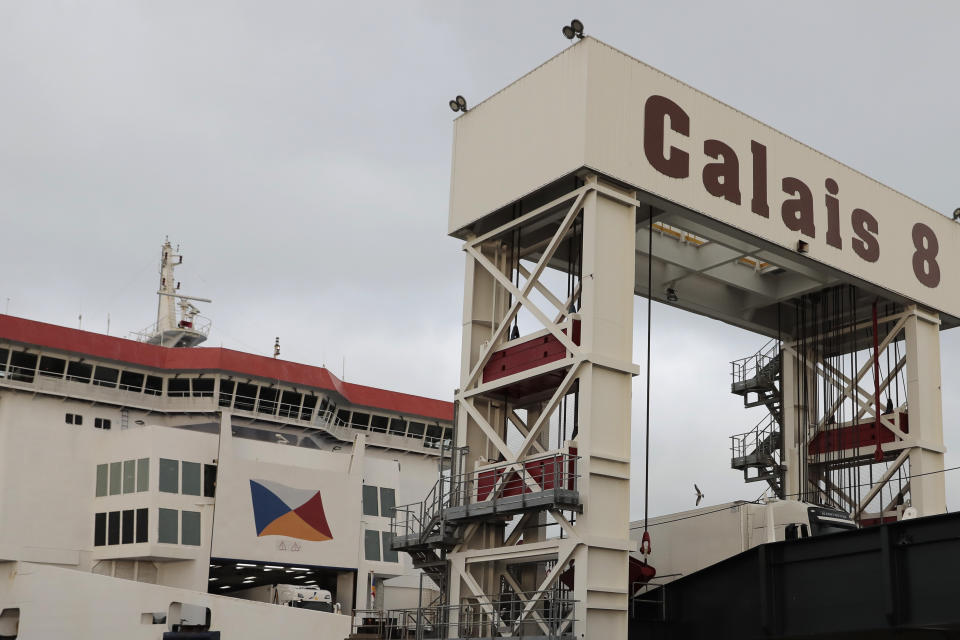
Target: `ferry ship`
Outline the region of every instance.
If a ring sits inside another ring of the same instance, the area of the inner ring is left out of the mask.
[[[157,323],[134,341],[0,314],[0,572],[0,638],[104,638],[265,637],[282,629],[284,638],[347,638],[353,618],[365,610],[412,606],[435,585],[391,546],[390,518],[396,505],[418,501],[436,481],[450,447],[454,406],[449,402],[345,382],[326,369],[223,348],[202,347],[211,327],[193,303],[206,300],[180,294],[174,271],[183,259],[168,241],[162,247]],[[311,586],[331,594],[329,611],[275,604],[278,584]]]

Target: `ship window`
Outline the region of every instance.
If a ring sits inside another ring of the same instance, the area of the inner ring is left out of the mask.
[[[168,380],[167,395],[171,397],[187,397],[190,393],[190,378],[171,378]]]
[[[179,493],[179,461],[175,460],[159,458],[159,491],[170,493]]]
[[[217,465],[209,464],[204,464],[204,478],[203,493],[204,497],[215,497],[216,482],[217,476]]]
[[[147,375],[144,390],[145,394],[158,396],[162,394],[163,384],[163,379],[157,376]]]
[[[212,397],[213,395],[215,382],[213,378],[198,378],[192,380],[192,397]]]
[[[144,385],[145,375],[143,374],[125,370],[121,371],[119,388],[122,390],[140,392]]]
[[[412,437],[419,438],[423,436],[425,428],[425,424],[418,422],[409,422],[409,428],[407,433],[408,437]]]
[[[122,462],[115,462],[110,464],[110,481],[109,485],[110,491],[110,495],[118,495],[121,493],[122,481]]]
[[[351,425],[355,428],[366,428],[369,424],[370,418],[369,414],[355,412],[352,414]]]
[[[427,426],[426,432],[425,445],[434,448],[439,448],[441,439],[443,432],[442,428],[438,425],[432,424]]]
[[[14,351],[11,356],[9,375],[8,377],[13,380],[23,382],[33,382],[34,378],[34,371],[36,368],[38,359],[36,354]]]
[[[341,423],[349,425],[350,423],[350,411],[347,409],[341,409],[337,411],[337,418]]]
[[[122,533],[121,544],[132,544],[135,538],[134,531],[134,526],[135,522],[134,515],[134,510],[124,510],[122,513]]]
[[[111,427],[111,423],[110,419],[101,418],[97,417],[95,420],[95,428],[109,430]]]
[[[404,435],[406,430],[406,422],[401,418],[392,418],[390,420],[389,429],[390,433],[397,435]]]
[[[6,377],[3,375],[6,371],[7,361],[9,354],[9,349],[0,349],[0,377]]]
[[[378,531],[367,530],[365,533],[365,558],[369,561],[381,561],[380,546],[380,536]]]
[[[93,383],[96,385],[108,387],[116,387],[120,370],[99,365],[95,367]]]
[[[379,516],[378,503],[378,494],[377,487],[369,485],[362,485],[362,494],[363,514],[370,516]]]
[[[147,508],[141,508],[136,510],[136,542],[141,543],[148,542],[148,514],[149,512]]]
[[[283,417],[292,418],[298,418],[300,410],[300,405],[302,398],[301,394],[291,391],[283,391],[280,398],[279,415]]]
[[[66,365],[66,360],[64,359],[47,356],[42,356],[40,359],[39,374],[48,377],[61,378],[64,376]]]
[[[265,387],[261,387],[258,403],[258,412],[273,415],[276,409],[276,402],[278,395],[278,390],[273,388]]]
[[[67,379],[78,382],[89,383],[91,378],[93,368],[90,364],[74,361],[70,361],[67,366]]]
[[[200,512],[194,511],[181,511],[182,524],[181,537],[181,543],[185,545],[192,545],[199,546],[201,543],[201,521]]]
[[[392,535],[390,532],[381,532],[383,552],[383,561],[388,562],[399,562],[398,551],[391,549]]]
[[[257,386],[252,384],[237,383],[236,396],[234,404],[234,408],[247,411],[253,411],[255,398],[257,393]]]
[[[178,536],[178,511],[173,509],[158,508],[158,537],[157,539],[159,543],[168,543],[177,544],[179,539]]]
[[[70,413],[66,413],[65,416],[65,423],[68,424],[74,424],[74,422],[75,414]]]
[[[108,513],[108,522],[107,541],[108,545],[116,545],[120,543],[120,511],[114,511]]]
[[[381,515],[384,517],[394,517],[395,501],[395,490],[392,488],[385,488],[380,488],[380,495]]]
[[[106,542],[106,513],[96,513],[95,516],[94,542],[94,546],[105,546]]]
[[[317,403],[317,396],[305,396],[303,400],[303,405],[300,416],[302,420],[311,420],[312,416]]]
[[[386,416],[373,415],[371,418],[371,431],[382,433],[386,433],[389,422],[389,420]]]
[[[123,493],[126,494],[135,492],[136,482],[136,460],[127,460],[123,462]]]
[[[181,465],[181,469],[182,473],[181,478],[182,481],[181,492],[186,495],[192,495],[199,496],[201,493],[201,466],[199,463],[183,461]]]
[[[137,492],[144,492],[149,490],[149,458],[137,459],[137,468],[136,472],[137,476],[136,489]]]
[[[235,383],[229,380],[221,380],[220,387],[219,406],[224,407],[229,407],[231,406]]]
[[[79,414],[73,414],[73,424],[78,425],[82,425],[83,421],[83,416]]]
[[[96,497],[102,497],[108,495],[108,486],[109,468],[107,464],[99,464],[96,469]]]

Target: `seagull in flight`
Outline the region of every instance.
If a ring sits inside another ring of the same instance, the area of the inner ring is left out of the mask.
[[[696,484],[694,482],[694,486],[696,494],[696,502],[695,506],[699,506],[704,496],[704,495]]]

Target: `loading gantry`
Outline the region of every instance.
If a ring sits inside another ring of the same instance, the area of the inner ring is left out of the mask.
[[[584,628],[607,629],[617,638],[625,634],[630,541],[628,534],[631,377],[639,371],[631,362],[636,210],[632,195],[601,184],[595,175],[583,174],[569,193],[545,194],[515,203],[504,221],[465,242],[467,256],[461,387],[457,394],[457,441],[453,467],[424,503],[397,510],[393,546],[412,553],[424,567],[445,560],[448,565],[446,619],[449,637],[522,636],[552,638],[582,637]]]

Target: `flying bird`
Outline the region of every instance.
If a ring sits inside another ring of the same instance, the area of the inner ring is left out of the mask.
[[[696,494],[696,502],[695,506],[699,506],[704,496],[704,495],[695,483],[694,482],[694,486]]]

